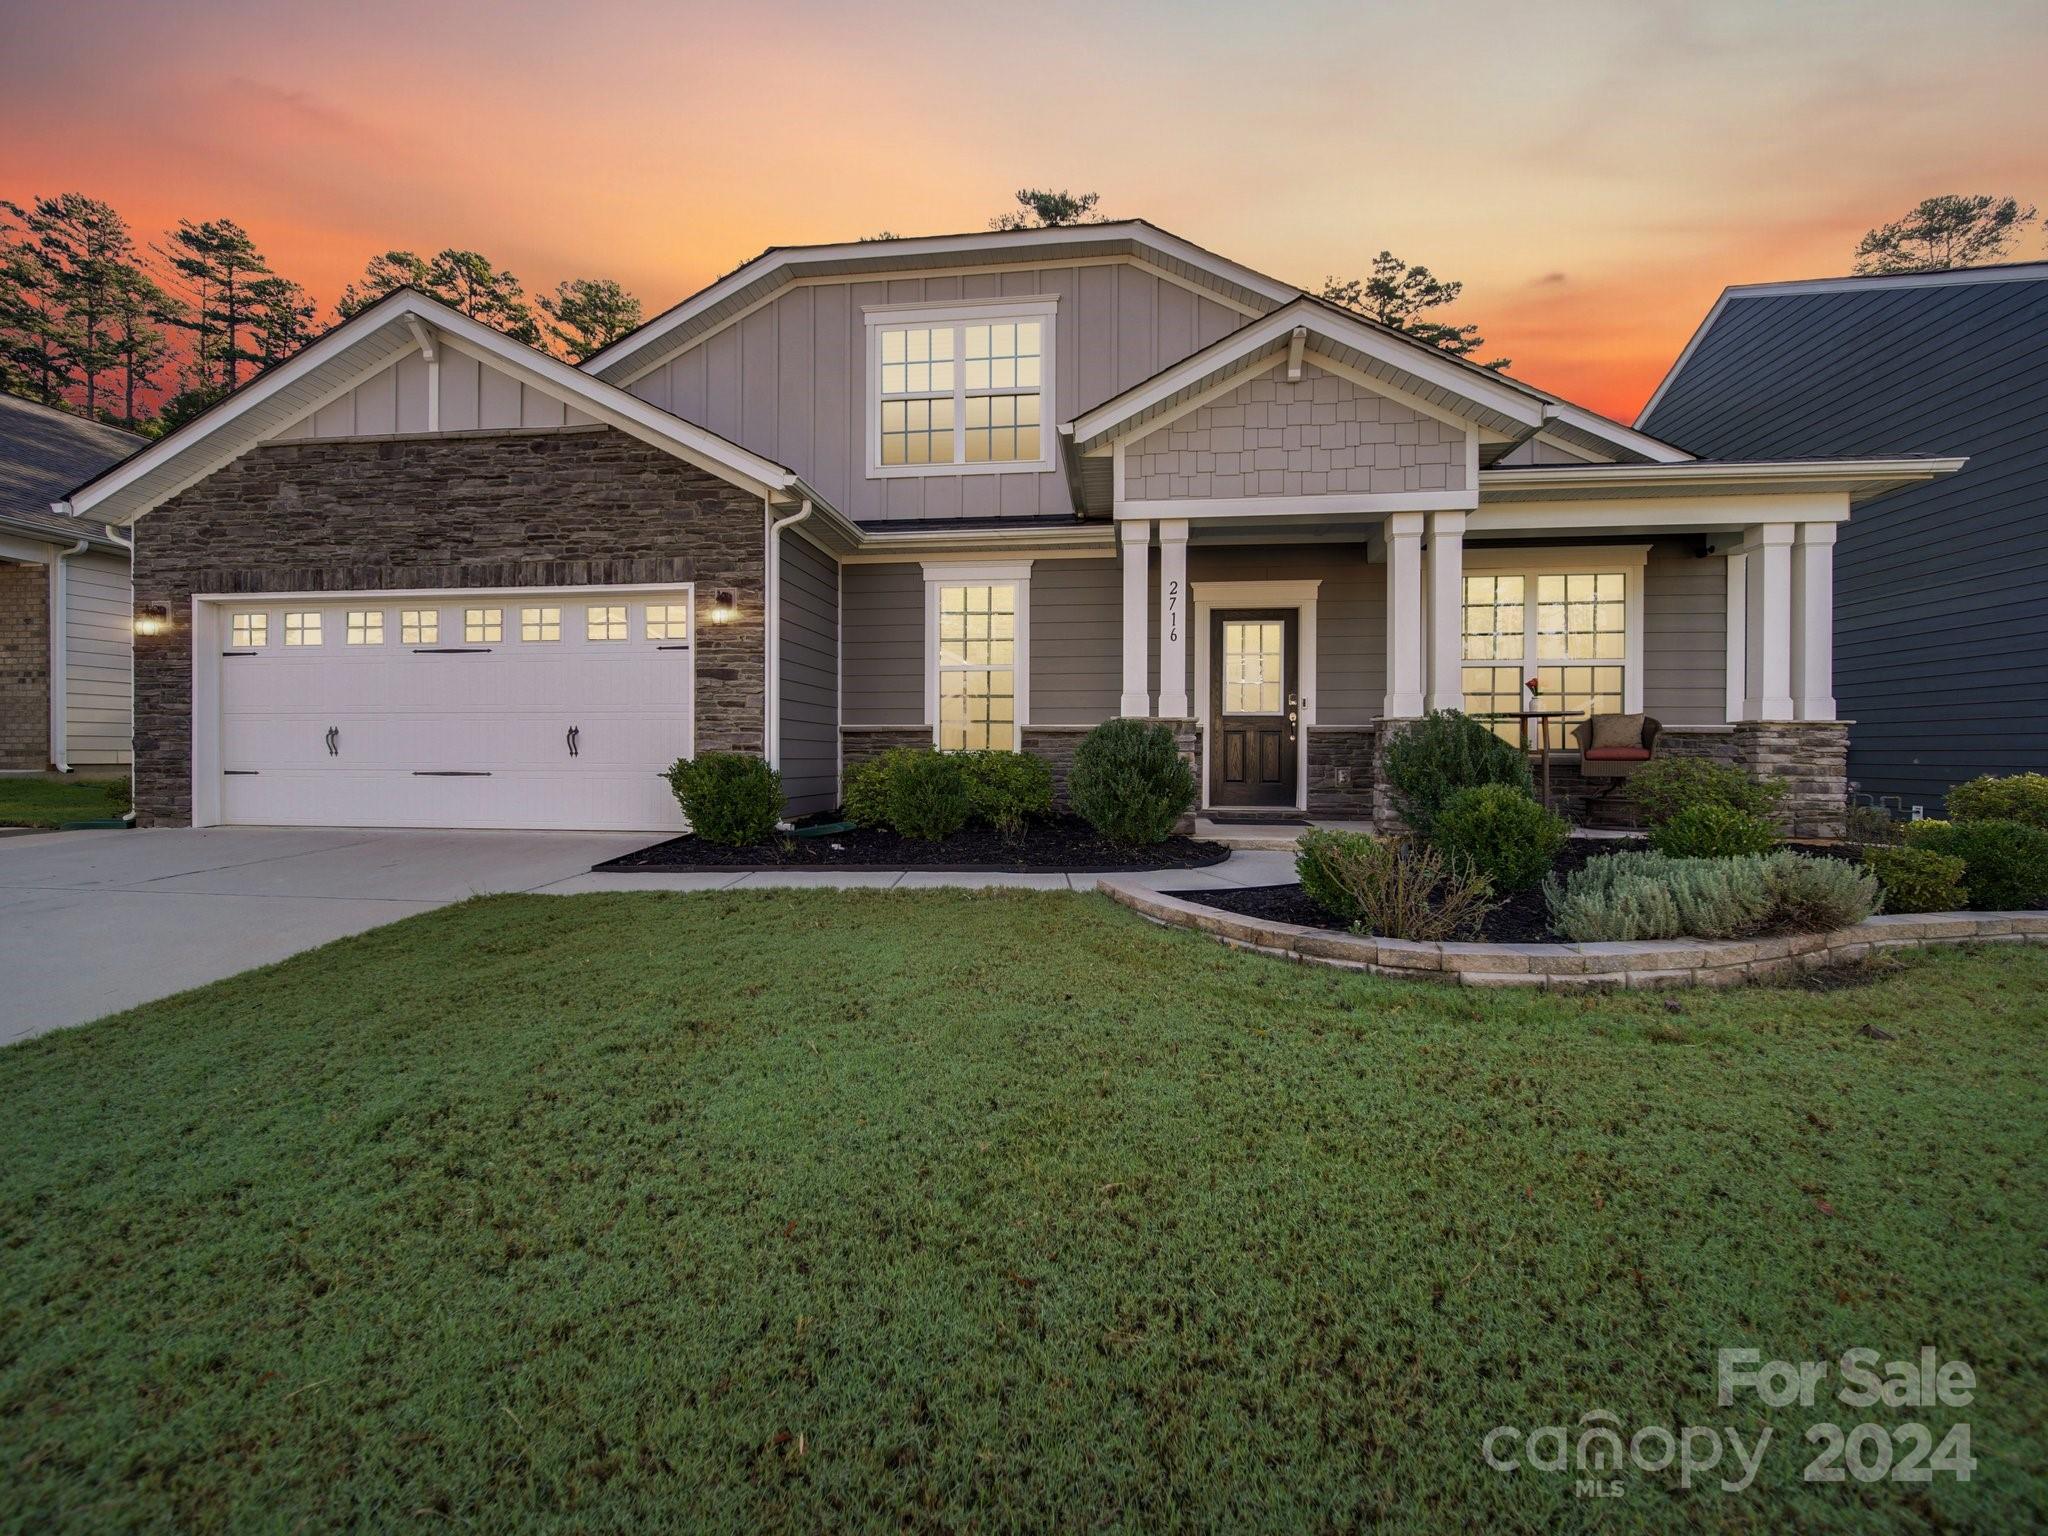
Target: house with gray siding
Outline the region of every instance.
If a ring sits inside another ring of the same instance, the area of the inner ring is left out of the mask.
[[[1821,832],[1840,824],[1844,739],[1832,692],[1833,555],[1837,533],[1871,498],[1953,472],[1958,461],[1901,455],[1698,457],[1680,447],[1423,344],[1140,220],[771,250],[573,368],[406,289],[386,296],[183,429],[70,492],[56,510],[134,530],[138,813],[143,822],[670,829],[680,824],[661,772],[675,758],[714,748],[763,754],[780,769],[792,817],[834,809],[849,765],[896,744],[1038,752],[1062,777],[1084,732],[1116,716],[1156,719],[1177,734],[1210,807],[1369,817],[1379,748],[1426,709],[1514,709],[1536,678],[1547,702],[1576,712],[1655,716],[1666,744],[1790,778],[1796,824]]]
[[[131,759],[131,600],[127,545],[105,525],[54,513],[51,504],[80,480],[127,456],[145,441],[136,435],[12,395],[0,394],[0,772],[116,770]]]
[[[2048,770],[2048,375],[2048,263],[1913,275],[1826,279],[1735,287],[1723,292],[1636,424],[1705,458],[1966,455],[1963,471],[1894,490],[1861,507],[1838,531],[1834,636],[1837,707],[1850,726],[1849,775],[1857,795],[1899,813],[1939,814],[1948,788],[1978,774]]]

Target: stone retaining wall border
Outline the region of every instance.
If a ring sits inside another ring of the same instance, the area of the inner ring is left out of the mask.
[[[1475,986],[1535,986],[1561,990],[1601,987],[1650,988],[1741,984],[1864,959],[1883,951],[1939,944],[2048,941],[2048,911],[1878,915],[1856,926],[1831,932],[1730,941],[1683,940],[1629,943],[1551,944],[1423,943],[1349,934],[1235,914],[1111,879],[1097,878],[1097,890],[1160,924],[1195,929],[1231,946],[1281,957],[1401,978],[1436,980]]]

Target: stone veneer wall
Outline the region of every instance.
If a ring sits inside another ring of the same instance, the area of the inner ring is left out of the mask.
[[[0,563],[0,768],[40,770],[50,766],[49,724],[50,720],[49,678],[50,644],[47,567],[37,564]]]
[[[760,499],[620,432],[603,429],[289,443],[258,447],[149,513],[136,525],[135,602],[168,604],[173,621],[164,635],[136,639],[135,801],[139,822],[149,826],[190,822],[191,595],[679,582],[698,584],[696,746],[760,753],[765,707],[763,628],[764,510]],[[726,625],[707,621],[714,592],[734,591],[740,616]]]
[[[1306,726],[1305,731],[1307,756],[1307,811],[1309,815],[1351,819],[1370,819],[1374,815],[1376,774],[1373,727]]]
[[[1781,781],[1787,788],[1779,807],[1781,821],[1795,836],[1827,838],[1843,836],[1846,830],[1848,726],[1845,722],[1761,722],[1741,722],[1733,727],[1736,762],[1754,777]]]
[[[1465,488],[1465,443],[1459,430],[1309,364],[1292,384],[1276,369],[1142,438],[1126,452],[1129,495],[1157,499],[1353,493],[1396,493]]]

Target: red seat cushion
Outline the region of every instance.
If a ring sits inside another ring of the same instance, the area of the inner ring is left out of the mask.
[[[1646,761],[1652,756],[1651,752],[1647,749],[1639,747],[1596,747],[1587,749],[1582,754],[1583,760],[1598,761]]]

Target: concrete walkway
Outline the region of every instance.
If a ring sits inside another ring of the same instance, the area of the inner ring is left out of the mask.
[[[1095,882],[1087,875],[791,872],[774,874],[593,875],[590,866],[648,844],[645,834],[605,834],[244,828],[52,833],[0,840],[0,1044],[86,1021],[278,961],[310,948],[478,894],[529,892],[563,894],[631,890],[707,891],[770,886],[897,889],[1010,887],[1087,891]],[[1293,878],[1290,858],[1282,852],[1241,852],[1209,870],[1157,872],[1133,877],[1155,891],[1275,883]]]

